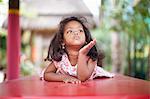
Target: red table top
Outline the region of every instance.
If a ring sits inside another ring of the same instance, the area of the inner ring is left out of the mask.
[[[38,76],[34,76],[22,78],[5,82],[1,83],[0,86],[0,99],[3,98],[13,97],[18,98],[31,98],[29,99],[36,98],[40,99],[47,98],[51,98],[55,99],[62,98],[68,99],[69,98],[74,98],[85,99],[89,98],[96,99],[140,99],[150,99],[150,82],[148,81],[138,79],[118,74],[113,78],[101,78],[89,81],[84,82],[80,84],[75,84],[59,82],[51,82],[41,81]]]

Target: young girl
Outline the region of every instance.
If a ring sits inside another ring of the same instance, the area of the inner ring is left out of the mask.
[[[101,67],[97,66],[97,62],[98,54],[95,44],[96,44],[96,40],[95,39],[93,40],[89,31],[85,24],[86,20],[86,19],[82,17],[78,17],[72,16],[74,17],[70,17],[66,18],[60,22],[58,31],[52,40],[49,47],[47,59],[46,57],[46,60],[52,61],[44,71],[44,75],[43,76],[45,81],[62,81],[66,83],[81,83],[81,81],[85,81],[89,79],[92,79],[99,76],[113,77],[114,75],[102,69]]]

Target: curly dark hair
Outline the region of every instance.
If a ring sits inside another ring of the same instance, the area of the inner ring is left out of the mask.
[[[49,46],[48,54],[45,60],[49,60],[50,61],[52,59],[56,61],[61,61],[62,57],[62,56],[64,53],[68,54],[66,50],[62,48],[63,41],[64,37],[64,29],[66,24],[71,21],[76,21],[80,23],[83,27],[84,33],[85,33],[86,41],[88,44],[91,40],[92,42],[92,37],[89,30],[88,29],[85,24],[86,22],[87,24],[87,22],[86,18],[82,17],[73,16],[65,18],[60,22],[58,32],[56,33]],[[93,60],[95,60],[93,61],[97,60],[99,55],[98,54],[96,46],[93,46],[90,50],[87,55],[88,56]],[[83,45],[84,46],[87,44]]]

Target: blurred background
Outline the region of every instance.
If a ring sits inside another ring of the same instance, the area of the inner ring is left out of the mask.
[[[88,20],[88,26],[90,30],[93,37],[97,39],[97,46],[104,52],[105,56],[103,60],[103,68],[111,72],[122,74],[145,80],[150,80],[150,0],[42,0],[20,0],[20,17],[21,39],[21,51],[20,60],[21,76],[40,75],[41,71],[47,66],[49,62],[45,62],[44,59],[47,55],[48,49],[49,44],[57,29],[57,27],[61,19],[67,16],[78,15],[86,17]],[[7,67],[6,48],[8,21],[8,0],[0,0],[0,82],[3,82],[6,77]]]

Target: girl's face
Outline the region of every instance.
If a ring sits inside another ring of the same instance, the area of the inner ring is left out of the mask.
[[[64,42],[66,46],[80,46],[80,47],[84,45],[85,43],[85,34],[83,28],[83,26],[77,21],[72,21],[68,22],[65,26],[64,31]]]

